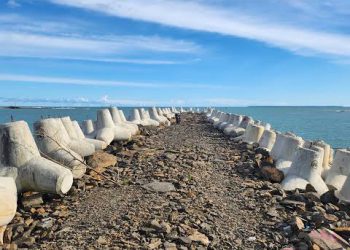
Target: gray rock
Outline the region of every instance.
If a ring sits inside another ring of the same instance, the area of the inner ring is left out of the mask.
[[[175,191],[175,188],[173,184],[168,182],[163,182],[155,181],[142,186],[144,188],[150,191],[161,192],[166,192]]]

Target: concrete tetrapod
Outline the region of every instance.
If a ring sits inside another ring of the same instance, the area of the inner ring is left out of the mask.
[[[13,178],[9,177],[0,177],[0,247],[3,243],[3,237],[7,224],[9,224],[15,216],[17,208],[17,190],[15,182]]]
[[[321,176],[322,169],[323,153],[323,149],[319,148],[320,149],[311,148],[311,149],[299,147],[294,156],[292,162],[291,166],[288,172],[286,178],[282,182],[282,189],[286,190],[305,189],[307,184],[311,184],[315,189],[319,195],[321,195],[328,191],[328,187],[324,182]]]
[[[58,123],[62,123],[64,127],[65,131],[66,130],[70,140],[69,145],[70,149],[77,153],[81,156],[84,157],[92,155],[95,153],[95,146],[91,143],[84,139],[86,138],[80,139],[72,122],[70,118],[71,117],[64,117],[60,119],[58,119]]]
[[[127,120],[124,114],[123,110],[118,110],[121,120],[121,121],[124,126],[128,126],[128,127],[133,129],[134,130],[134,134],[132,135],[135,135],[139,133],[139,127],[135,124],[132,123],[128,121]]]
[[[210,109],[205,113],[207,114],[205,114],[207,119],[209,119],[214,113],[215,115],[216,110],[212,109]]]
[[[227,123],[230,119],[231,118],[231,114],[227,113],[225,113],[224,118],[217,124],[213,126],[215,127],[220,130],[221,130],[221,126],[227,124]]]
[[[271,124],[269,123],[263,123],[262,125],[264,126],[265,130],[271,130]]]
[[[79,125],[77,121],[72,121],[72,123],[75,129],[79,140],[82,140],[87,142],[93,145],[94,145],[95,150],[101,150],[105,149],[108,145],[103,141],[95,139],[87,138],[86,138]]]
[[[118,141],[126,141],[131,139],[131,132],[128,130],[124,128],[120,127],[116,127],[113,121],[111,114],[108,109],[97,110],[97,128],[96,139],[104,141],[108,144],[110,144],[113,140]]]
[[[292,163],[292,161],[294,157],[295,152],[297,151],[299,147],[303,145],[303,140],[299,137],[294,136],[285,134],[277,134],[276,140],[270,154],[275,161],[276,165],[277,166],[275,167],[284,172],[285,176],[286,175]]]
[[[214,110],[211,114],[211,115],[207,117],[207,121],[211,123],[212,123],[213,119],[219,115],[219,111],[218,110]]]
[[[243,119],[244,118],[240,115],[234,115],[236,114],[232,115],[233,117],[232,124],[230,124],[227,126],[226,127],[223,131],[225,135],[230,135],[234,133],[235,133],[235,129],[238,128],[241,123]]]
[[[335,196],[340,200],[347,203],[350,203],[350,176],[347,176],[343,184],[339,189],[335,191]]]
[[[349,151],[345,149],[337,149],[335,155],[333,162],[333,165],[328,172],[327,176],[326,177],[326,182],[328,185],[340,190],[344,184],[350,174],[350,151]]]
[[[214,124],[214,123],[219,121],[222,115],[224,115],[224,113],[220,111],[218,111],[214,116],[209,119],[209,122],[213,124]]]
[[[73,175],[68,169],[56,163],[42,157],[41,156],[27,123],[23,121],[17,121],[0,125],[0,137],[1,141],[0,146],[0,168],[12,167],[17,168],[18,174],[16,183],[18,191],[31,191],[64,194],[68,192],[72,185],[73,181]]]
[[[218,128],[220,124],[227,121],[229,117],[229,114],[227,113],[221,113],[223,114],[219,117],[221,118],[215,121],[214,122],[213,124],[214,128]]]
[[[330,169],[330,165],[332,161],[332,157],[331,155],[332,151],[330,145],[321,140],[317,140],[319,141],[314,141],[312,144],[319,147],[323,148],[324,152],[324,155],[322,165],[323,166],[322,177],[325,178],[327,174]]]
[[[96,131],[94,123],[92,120],[84,120],[83,122],[82,120],[81,127],[83,132],[85,136],[85,137],[94,139],[96,136]]]
[[[218,110],[212,110],[208,112],[206,116],[207,116],[207,120],[208,120],[213,117],[218,113]]]
[[[166,110],[165,110],[167,115],[169,118],[170,119],[175,118],[175,112],[174,114],[170,108],[166,108]]]
[[[153,108],[149,108],[149,110],[150,118],[157,121],[161,124],[168,126],[170,126],[170,121],[166,118],[163,116],[159,116],[156,108],[154,106]]]
[[[34,123],[35,136],[38,147],[42,153],[47,156],[71,170],[74,178],[81,178],[86,171],[86,166],[82,164],[83,160],[82,156],[77,153],[71,149],[69,145],[70,141],[69,137],[65,129],[62,128],[63,126],[59,119],[50,118],[44,119]]]
[[[234,137],[238,137],[243,135],[246,129],[249,124],[253,124],[254,122],[254,120],[250,117],[248,116],[244,116],[240,124],[232,129],[231,129],[227,135]],[[238,139],[240,139],[239,137]]]
[[[168,119],[170,120],[175,117],[175,114],[172,113],[171,110],[170,110],[167,108],[166,107],[164,112],[163,110],[163,112]]]
[[[174,114],[179,113],[179,111],[174,107],[172,107],[171,110]]]
[[[142,122],[140,114],[138,109],[134,108],[133,111],[130,116],[129,119],[130,122],[137,125],[142,125]]]
[[[226,119],[228,120],[220,124],[218,128],[220,129],[218,130],[224,131],[225,128],[233,124],[235,117],[233,114],[230,114],[228,119]]]
[[[140,113],[143,127],[144,126],[155,126],[157,127],[161,124],[158,121],[151,119],[149,113],[142,108],[141,110],[140,108]]]
[[[261,137],[264,132],[264,127],[259,125],[249,124],[246,129],[242,137],[243,142],[250,143],[250,144],[254,143],[258,143]]]
[[[123,115],[124,117],[124,113],[121,115],[121,111],[114,107],[110,107],[109,110],[110,113],[113,121],[116,128],[129,130],[128,131],[131,133],[132,136],[137,134],[138,132],[138,126],[134,124],[128,124],[125,122],[123,120],[122,115]]]
[[[164,119],[164,123],[166,126],[170,126],[170,120],[168,120],[172,118],[170,116],[169,118],[161,108],[157,108],[156,110],[159,117],[161,117],[161,119]],[[150,112],[149,113],[151,116]]]
[[[273,147],[276,140],[276,133],[274,131],[268,130],[265,129],[264,132],[259,141],[259,148],[263,149],[269,152],[271,151]]]

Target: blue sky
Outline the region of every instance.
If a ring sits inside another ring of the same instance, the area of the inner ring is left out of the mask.
[[[93,106],[108,105],[131,106],[137,105],[216,106],[277,105],[350,105],[350,2],[342,0],[184,0],[0,0],[0,105],[64,105]]]

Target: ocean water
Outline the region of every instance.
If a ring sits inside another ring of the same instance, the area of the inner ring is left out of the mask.
[[[291,131],[305,139],[314,140],[321,139],[325,141],[335,148],[345,148],[350,147],[350,108],[338,107],[229,107],[217,109],[227,112],[238,114],[242,114],[251,116],[255,119],[270,123],[274,129],[284,132]]]
[[[10,109],[0,109],[0,123],[11,122],[11,115],[15,121],[22,120],[27,121],[31,126],[34,122],[43,118],[47,118],[49,117],[53,118],[58,117],[70,116],[72,120],[76,120],[80,122],[89,119],[96,120],[96,116],[97,110],[101,109],[101,107],[87,107],[67,108],[63,108],[57,107],[59,108],[32,108]],[[123,108],[118,108],[123,110],[127,119],[133,108],[128,107]]]
[[[332,145],[335,148],[343,148],[350,147],[350,108],[338,107],[220,107],[217,109],[227,112],[252,116],[255,119],[270,123],[273,128],[282,132],[290,131],[306,139],[312,140],[321,139]],[[36,121],[42,118],[69,116],[73,119],[79,121],[87,119],[96,119],[96,111],[101,108],[89,107],[81,107],[77,108],[35,108],[13,109],[0,109],[0,123],[10,122],[12,116],[14,120],[25,120],[31,125]],[[127,107],[121,107],[127,118],[134,108]]]

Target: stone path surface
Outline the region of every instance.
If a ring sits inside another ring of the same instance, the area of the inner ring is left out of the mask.
[[[241,145],[231,141],[205,121],[202,115],[184,114],[181,123],[162,129],[145,130],[146,136],[138,137],[121,151],[114,147],[108,149],[118,157],[118,164],[108,169],[105,174],[117,181],[119,186],[107,181],[81,181],[75,184],[75,189],[63,199],[68,209],[68,216],[62,219],[54,231],[37,242],[34,246],[43,249],[189,249],[279,249],[285,242],[283,237],[275,228],[277,217],[271,209],[277,201],[273,195],[280,189],[270,182],[258,180],[252,173],[253,162]]]

